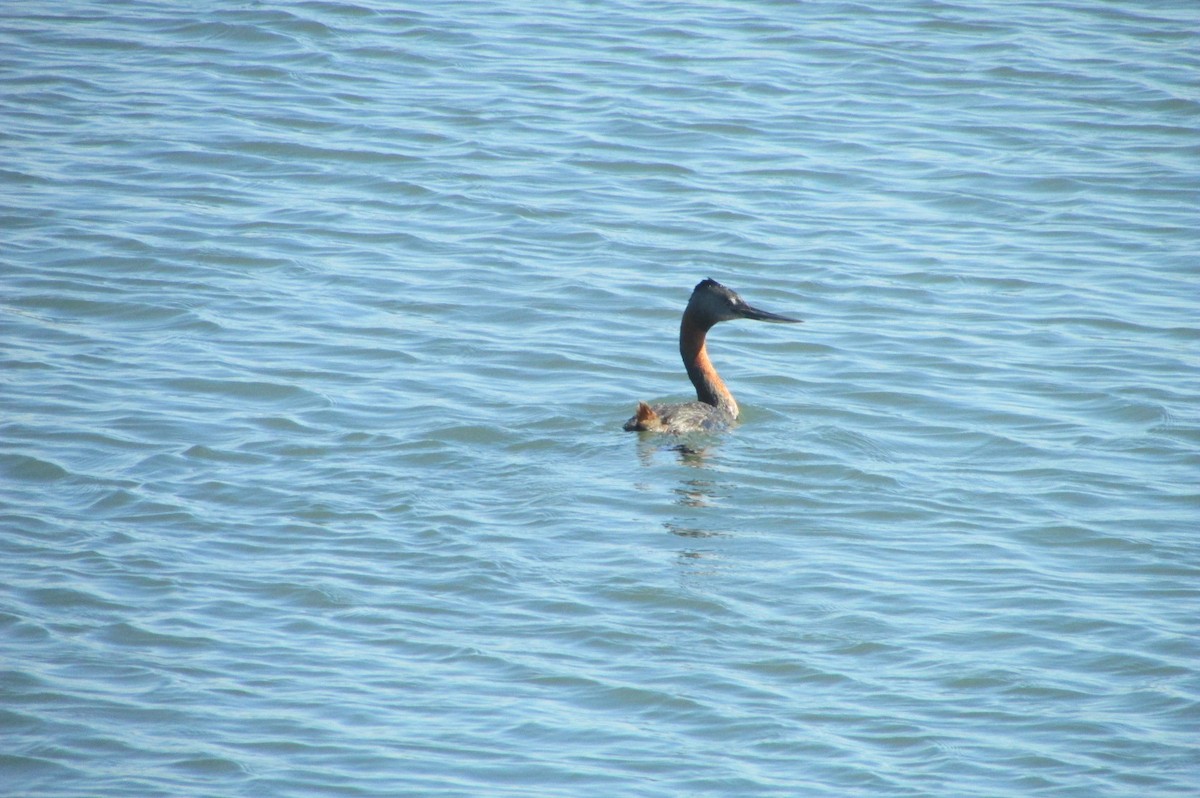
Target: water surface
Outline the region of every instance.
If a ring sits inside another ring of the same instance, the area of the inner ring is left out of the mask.
[[[0,778],[8,795],[834,796],[1187,796],[1200,782],[1196,532],[1200,521],[1200,159],[1194,5],[1181,3],[735,3],[387,4],[324,2],[189,5],[138,1],[9,4],[0,16],[0,648]],[[673,337],[691,286],[709,276],[763,308],[805,318],[800,327],[730,323],[713,331],[710,353],[744,409],[741,427],[717,439],[659,440],[620,432],[636,401],[690,398]]]

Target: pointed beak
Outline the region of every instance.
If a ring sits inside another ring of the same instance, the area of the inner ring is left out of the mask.
[[[777,323],[802,323],[802,320],[789,317],[761,310],[745,304],[741,309],[741,317],[747,319]]]

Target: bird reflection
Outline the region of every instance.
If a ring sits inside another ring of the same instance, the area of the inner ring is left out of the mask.
[[[671,490],[674,502],[681,511],[676,518],[664,522],[663,526],[673,535],[694,540],[721,537],[727,534],[696,523],[710,518],[709,512],[698,518],[698,512],[718,506],[721,496],[719,484],[711,477],[713,473],[710,467],[717,442],[700,440],[663,445],[661,438],[643,440],[638,447],[638,454],[641,465],[648,468],[658,465],[662,457],[671,455],[678,464],[692,470],[681,475],[679,481]],[[708,556],[697,552],[696,556]],[[641,487],[649,488],[644,482]]]
[[[669,452],[674,454],[679,464],[695,468],[705,468],[710,455],[710,444],[701,442],[677,443],[662,446],[661,439],[648,438],[639,442],[638,451],[638,459],[644,467],[654,465],[656,457],[663,452]]]
[[[691,479],[682,481],[680,485],[674,489],[678,504],[690,507],[704,507],[713,506],[715,497],[713,481],[708,480]]]
[[[726,533],[717,532],[690,526],[686,526],[672,522],[665,522],[664,527],[674,535],[685,538],[700,539],[719,537],[725,537]],[[694,553],[698,556],[703,556],[699,553]]]

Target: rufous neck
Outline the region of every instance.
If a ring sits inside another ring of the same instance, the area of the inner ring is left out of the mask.
[[[689,377],[695,388],[699,401],[724,410],[733,418],[737,418],[739,411],[738,405],[720,377],[709,359],[706,349],[706,335],[711,326],[698,322],[685,311],[680,330],[680,352]]]

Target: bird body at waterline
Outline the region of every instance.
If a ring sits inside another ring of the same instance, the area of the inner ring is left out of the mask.
[[[706,345],[707,332],[717,323],[737,319],[748,319],[778,323],[799,323],[800,320],[760,310],[749,305],[735,292],[711,279],[705,279],[695,287],[682,317],[679,341],[681,355],[689,377],[696,390],[697,401],[671,404],[653,404],[639,401],[636,414],[623,425],[626,431],[678,434],[721,430],[735,422],[739,414],[738,405],[708,357]]]

